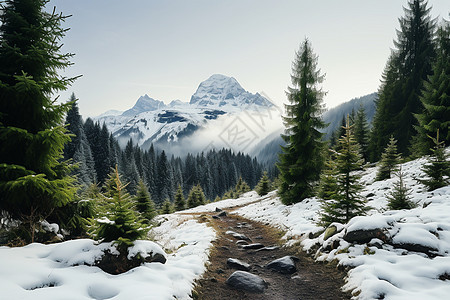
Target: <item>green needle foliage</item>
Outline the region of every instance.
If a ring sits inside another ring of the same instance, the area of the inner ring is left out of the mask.
[[[189,193],[187,201],[187,204],[188,208],[192,208],[206,203],[206,199],[200,184],[196,184],[198,185],[193,186]]]
[[[338,173],[335,158],[337,154],[334,150],[330,150],[330,154],[328,159],[325,163],[325,167],[321,175],[318,193],[318,197],[322,199],[327,200],[334,199],[337,192],[337,177]]]
[[[184,198],[183,191],[181,187],[181,185],[178,185],[177,191],[176,191],[174,204],[175,206],[175,210],[177,211],[184,210],[186,206],[186,202]]]
[[[138,183],[136,197],[135,195],[136,208],[139,213],[141,213],[141,215],[146,223],[149,223],[157,214],[155,207],[155,205],[150,196],[150,194],[147,187],[143,181],[144,180],[140,180]]]
[[[161,209],[161,214],[169,214],[173,212],[174,210],[174,208],[172,204],[168,198],[166,198],[166,199],[163,203]]]
[[[322,101],[324,93],[319,86],[324,78],[317,66],[317,57],[313,52],[310,42],[306,39],[302,44],[293,62],[291,78],[292,87],[288,87],[287,95],[289,102],[286,106],[286,116],[284,117],[285,133],[282,137],[286,144],[282,149],[279,159],[278,167],[280,172],[281,183],[278,192],[284,204],[292,204],[314,195],[314,189],[319,179],[323,164],[323,152],[326,144],[322,139],[323,134],[319,130],[326,127],[321,118],[323,110]]]
[[[415,152],[422,155],[427,154],[431,154],[431,150],[434,146],[433,141],[428,137],[434,135],[439,129],[441,138],[445,146],[450,146],[450,54],[450,22],[444,20],[442,26],[439,27],[437,33],[437,59],[433,66],[433,73],[424,84],[423,94],[420,100],[424,107],[423,112],[415,115],[420,125],[415,127],[418,133],[414,147]]]
[[[366,202],[359,194],[363,187],[359,183],[360,175],[354,172],[360,170],[363,163],[363,159],[360,153],[360,147],[353,137],[352,128],[349,124],[349,119],[347,116],[347,124],[345,128],[345,135],[339,139],[339,152],[337,153],[336,168],[338,173],[337,178],[337,192],[334,199],[323,201],[322,204],[323,212],[321,218],[321,224],[328,225],[334,222],[346,223],[352,218],[359,215],[364,215],[369,208],[365,206]]]
[[[444,143],[443,141],[439,141],[439,131],[438,129],[436,138],[431,138],[436,146],[431,150],[433,154],[429,157],[428,164],[425,164],[422,169],[428,177],[428,179],[420,180],[420,182],[426,185],[429,191],[435,190],[435,189],[446,186],[450,184],[450,163],[449,154],[445,152]]]
[[[27,233],[23,238],[27,241],[33,242],[41,221],[53,214],[57,210],[73,201],[76,193],[74,178],[68,176],[70,169],[67,162],[62,161],[63,146],[71,140],[62,124],[65,114],[72,103],[56,104],[53,95],[66,89],[75,79],[62,77],[59,73],[71,64],[70,59],[72,54],[60,54],[61,40],[67,30],[60,27],[66,18],[60,14],[44,12],[46,0],[1,1],[0,10],[0,186],[0,209],[6,212],[9,217],[19,220]]]
[[[382,155],[379,165],[375,180],[378,181],[387,179],[391,178],[391,174],[396,171],[396,167],[400,160],[400,156],[397,152],[396,140],[391,136],[389,143],[385,149],[384,153]]]
[[[255,190],[260,196],[263,196],[269,193],[271,188],[271,183],[266,171],[264,171],[262,176]]]
[[[398,180],[394,185],[393,190],[386,196],[388,200],[388,207],[393,210],[410,209],[416,207],[416,204],[411,201],[410,198],[411,191],[407,187],[404,182],[404,174],[401,169],[397,172]]]
[[[118,246],[120,252],[132,245],[135,240],[145,237],[146,233],[145,226],[140,221],[137,214],[134,209],[134,204],[130,196],[125,189],[126,185],[122,184],[117,167],[117,165],[114,171],[114,180],[115,184],[113,190],[109,191],[112,196],[109,200],[107,207],[107,214],[102,218],[96,219],[96,227],[94,230],[94,237],[102,241],[107,242],[114,241]]]
[[[241,195],[252,190],[250,189],[249,185],[241,178],[243,177],[239,177],[238,181],[236,185],[235,190],[236,198],[237,198]]]

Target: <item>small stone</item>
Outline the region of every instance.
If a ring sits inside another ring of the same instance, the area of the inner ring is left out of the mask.
[[[215,212],[222,212],[222,209],[216,207],[215,210]]]
[[[274,270],[283,274],[292,274],[296,272],[297,270],[295,265],[294,258],[290,256],[286,256],[275,260],[271,262],[266,265],[266,268]]]
[[[264,245],[260,243],[252,243],[254,244],[242,245],[242,249],[249,250],[260,249],[264,247]]]
[[[268,246],[255,250],[255,252],[266,251],[271,251],[276,250],[280,248],[279,246]]]
[[[216,272],[218,274],[223,274],[224,272],[225,271],[221,269],[217,269]]]
[[[331,237],[337,233],[337,227],[335,225],[331,225],[325,230],[324,235],[324,240],[326,240]]]
[[[243,234],[240,234],[230,230],[225,233],[231,235],[235,238],[239,240],[245,240],[250,241],[252,240]]]
[[[215,219],[220,219],[220,217],[216,215],[213,215],[212,218]]]
[[[231,268],[243,271],[249,271],[250,269],[250,264],[241,261],[237,259],[232,258],[228,258],[227,261],[227,266]]]
[[[267,288],[267,284],[262,278],[258,276],[245,271],[236,271],[226,280],[226,284],[236,289],[250,292],[255,293],[263,293],[266,288]]]
[[[218,214],[219,217],[223,217],[227,216],[227,215],[226,211],[223,211]]]
[[[259,240],[264,238],[262,236],[258,236],[254,238],[257,239]]]
[[[249,243],[247,241],[243,240],[240,240],[236,241],[236,244],[239,245],[246,245]]]
[[[225,246],[220,247],[224,250],[229,251],[230,250],[229,247]]]
[[[372,239],[377,238],[383,241],[383,242],[387,241],[387,237],[383,230],[379,228],[375,228],[377,229],[365,230],[360,229],[347,232],[346,233],[343,238],[346,242],[353,243],[362,244],[370,242]]]

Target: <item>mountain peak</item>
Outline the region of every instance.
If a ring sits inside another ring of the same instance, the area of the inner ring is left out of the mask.
[[[134,106],[130,109],[126,111],[121,115],[124,116],[133,116],[143,112],[156,110],[160,108],[164,108],[165,106],[164,102],[159,100],[156,100],[150,97],[146,94],[143,96],[139,97],[139,98]]]
[[[258,94],[252,94],[242,88],[242,87],[235,78],[219,74],[214,74],[206,80],[200,83],[197,90],[191,98],[190,103],[199,106],[213,106],[215,107],[232,106],[238,107],[239,106],[252,104],[266,106],[272,106],[272,103],[260,95]]]

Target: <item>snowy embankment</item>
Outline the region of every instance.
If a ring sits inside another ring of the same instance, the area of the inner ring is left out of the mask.
[[[160,216],[158,221],[162,224],[150,231],[156,243],[149,241],[136,241],[134,248],[129,252],[154,253],[161,253],[166,256],[167,260],[165,264],[157,263],[148,263],[119,275],[111,275],[92,265],[102,254],[103,250],[108,249],[114,251],[115,247],[108,243],[97,245],[94,241],[87,239],[73,240],[57,244],[45,245],[36,243],[17,248],[0,247],[0,281],[1,299],[72,299],[76,300],[89,299],[178,299],[189,299],[194,280],[204,272],[211,242],[215,237],[214,231],[205,225],[197,222],[190,217],[174,214]],[[159,244],[165,249],[166,255]]]
[[[376,168],[371,168],[365,171],[361,180],[365,187],[362,193],[368,200],[368,205],[374,208],[366,216],[353,218],[347,225],[336,224],[337,233],[329,237],[318,224],[320,205],[318,199],[312,198],[291,206],[284,206],[273,193],[257,202],[239,209],[235,213],[251,219],[275,226],[286,231],[285,239],[287,244],[301,243],[303,248],[316,256],[316,260],[327,261],[336,260],[340,265],[352,267],[349,271],[345,289],[352,292],[356,299],[448,299],[450,291],[450,186],[426,193],[424,186],[414,179],[425,176],[420,169],[425,162],[424,158],[402,164],[402,170],[405,174],[405,183],[412,191],[411,198],[419,207],[410,210],[392,211],[387,210],[387,200],[385,196],[390,190],[397,178],[374,183]],[[377,230],[384,237],[385,241],[375,238],[367,242],[348,242],[348,233],[362,230]]]

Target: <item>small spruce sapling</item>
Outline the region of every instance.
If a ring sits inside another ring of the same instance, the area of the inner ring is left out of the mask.
[[[108,214],[102,218],[96,220],[97,225],[94,231],[94,237],[101,241],[108,242],[114,241],[117,245],[120,252],[123,253],[128,247],[132,246],[135,240],[145,237],[146,233],[145,227],[139,219],[137,214],[134,209],[134,204],[130,196],[126,190],[126,186],[121,182],[117,166],[117,164],[114,171],[114,180],[115,184],[112,191],[108,191],[113,197],[109,198],[108,209]]]
[[[184,210],[186,206],[186,202],[184,198],[183,191],[181,187],[181,185],[178,185],[177,191],[176,191],[174,204],[175,206],[175,210],[178,211]]]
[[[157,214],[155,207],[155,205],[150,196],[150,194],[147,187],[141,178],[138,183],[137,189],[137,193],[135,197],[136,207],[137,211],[142,214],[141,215],[146,223],[150,222]]]
[[[266,171],[264,171],[262,176],[255,190],[261,196],[263,196],[269,193],[271,188],[271,183]]]
[[[358,182],[361,176],[354,171],[361,169],[363,161],[360,151],[359,145],[353,137],[352,129],[353,125],[349,125],[349,118],[347,115],[347,123],[345,127],[345,135],[339,141],[339,150],[337,153],[337,192],[334,199],[323,201],[322,204],[323,211],[320,219],[320,224],[327,226],[333,222],[346,223],[355,216],[364,215],[369,208],[365,205],[366,201],[360,194],[362,187]]]
[[[200,185],[201,184],[196,184],[198,185],[193,186],[189,193],[187,201],[187,204],[188,208],[192,208],[206,203],[206,198]]]
[[[401,156],[397,152],[397,144],[396,146],[397,141],[391,136],[388,144],[381,158],[375,180],[378,181],[387,179],[391,178],[391,174],[396,171],[397,171],[396,167],[398,164]]]
[[[411,192],[408,188],[404,182],[404,174],[400,168],[396,173],[398,180],[394,185],[393,189],[386,197],[388,200],[388,207],[393,210],[410,209],[416,207],[416,204],[412,202],[410,196]]]
[[[174,210],[174,208],[172,204],[168,198],[166,198],[162,205],[161,210],[161,214],[169,214],[173,212]]]
[[[422,169],[428,177],[427,179],[419,180],[422,183],[427,186],[429,192],[435,189],[446,186],[450,184],[450,165],[449,154],[445,152],[444,143],[443,141],[439,141],[439,130],[437,130],[437,134],[436,138],[429,137],[433,140],[435,145],[433,149],[431,149],[432,153],[428,159],[428,163],[424,165]]]

